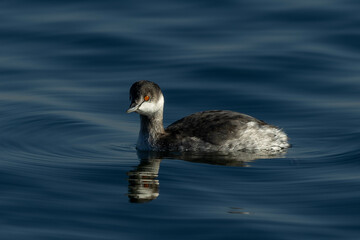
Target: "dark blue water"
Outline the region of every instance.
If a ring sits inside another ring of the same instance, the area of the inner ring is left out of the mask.
[[[360,2],[352,0],[294,1],[281,0],[267,1],[69,1],[55,2],[39,1],[0,1],[0,239],[181,239],[190,238],[198,239],[357,239],[360,233],[360,14]],[[288,134],[293,147],[282,157],[226,156],[162,156],[137,153],[135,147],[139,126],[138,115],[124,113],[128,106],[128,90],[132,83],[141,79],[156,81],[162,88],[166,98],[165,125],[193,112],[212,109],[225,109],[243,112],[283,128]]]

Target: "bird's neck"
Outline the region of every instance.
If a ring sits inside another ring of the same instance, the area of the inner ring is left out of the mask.
[[[150,116],[140,115],[141,122],[140,135],[148,137],[152,139],[156,139],[158,135],[162,134],[166,131],[164,131],[163,122],[163,111],[159,111],[152,115]]]

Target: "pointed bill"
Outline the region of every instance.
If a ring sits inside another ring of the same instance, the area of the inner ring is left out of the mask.
[[[134,112],[139,108],[140,104],[136,104],[134,101],[129,107],[129,109],[125,112],[128,113]]]

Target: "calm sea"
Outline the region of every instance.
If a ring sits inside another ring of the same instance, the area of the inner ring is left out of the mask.
[[[0,1],[0,239],[68,240],[163,239],[359,239],[360,228],[360,2],[356,0],[293,0],[157,1],[78,1],[27,1]],[[237,156],[175,155],[162,156],[137,152],[135,146],[139,128],[139,116],[124,113],[129,104],[128,90],[132,83],[141,79],[153,80],[162,87],[165,97],[165,126],[197,110],[226,109],[245,113],[280,127],[288,134],[293,147],[283,156],[272,157],[241,155]]]

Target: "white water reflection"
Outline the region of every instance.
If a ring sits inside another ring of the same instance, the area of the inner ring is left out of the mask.
[[[140,159],[139,165],[127,173],[129,182],[128,193],[129,201],[133,203],[145,203],[156,199],[159,195],[159,187],[160,183],[158,179],[161,161],[164,159],[178,159],[198,163],[238,167],[250,167],[249,163],[261,158],[276,158],[283,157],[285,153],[274,155],[269,155],[244,152],[238,152],[230,154],[208,153],[175,153],[163,152],[141,151],[137,151],[138,158]]]

